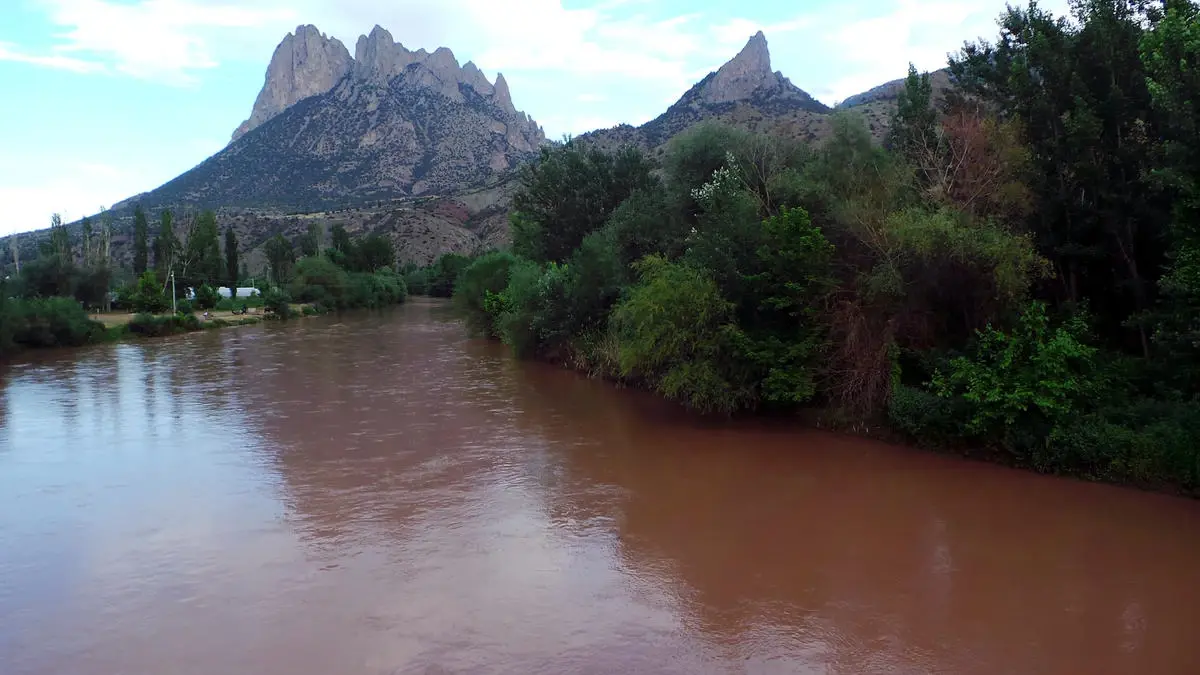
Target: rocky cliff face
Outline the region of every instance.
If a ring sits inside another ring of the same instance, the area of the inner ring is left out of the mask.
[[[409,51],[379,25],[357,41],[354,59],[339,41],[322,35],[314,26],[303,26],[287,36],[276,50],[263,87],[249,120],[237,129],[229,146],[190,171],[155,190],[137,197],[144,205],[190,205],[212,207],[323,209],[415,196],[452,193],[493,183],[521,162],[533,156],[546,137],[536,122],[513,106],[509,89],[501,74],[493,84],[473,62],[460,66],[451,49]]]
[[[274,117],[287,108],[303,99],[328,92],[350,72],[354,63],[346,47],[338,39],[326,37],[315,26],[305,25],[288,34],[276,49],[267,70],[265,84],[255,102],[250,117],[233,132],[234,141]]]

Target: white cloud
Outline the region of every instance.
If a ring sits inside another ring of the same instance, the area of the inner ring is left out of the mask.
[[[0,236],[18,232],[44,228],[49,226],[51,215],[57,211],[68,222],[98,212],[100,206],[112,204],[116,199],[135,194],[146,189],[149,177],[143,173],[120,166],[96,162],[80,162],[54,166],[52,171],[43,166],[35,166],[36,160],[31,158],[28,163],[33,170],[20,172],[15,160],[12,167],[0,166],[0,202],[8,205],[0,221]]]
[[[216,67],[222,40],[232,31],[263,28],[281,20],[291,20],[295,12],[284,6],[250,9],[238,4],[206,2],[202,0],[145,0],[131,4],[109,0],[40,0],[48,12],[50,21],[60,29],[50,55],[32,56],[19,52],[22,61],[38,65],[71,69],[80,72],[102,72],[110,70],[138,78],[174,84],[188,84],[195,81],[195,71]]]
[[[994,39],[998,31],[996,20],[1005,6],[995,0],[898,0],[866,16],[850,21],[837,21],[837,14],[809,18],[812,25],[834,25],[839,26],[819,40],[822,50],[836,56],[839,75],[833,79],[813,83],[813,94],[827,102],[838,101],[888,81],[901,77],[910,62],[922,70],[935,70],[945,67],[948,55],[960,49],[964,42],[981,38]],[[1068,0],[1043,0],[1039,5],[1057,14],[1066,14]]]
[[[103,64],[61,55],[35,55],[24,53],[10,43],[0,43],[0,61],[9,61],[25,63],[34,65],[84,74],[102,72],[106,70]]]

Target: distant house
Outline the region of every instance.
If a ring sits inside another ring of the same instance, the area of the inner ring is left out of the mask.
[[[251,297],[259,294],[258,288],[250,287],[238,287],[236,290],[236,297]],[[219,287],[217,290],[219,295],[224,298],[228,298],[232,296],[229,287]]]

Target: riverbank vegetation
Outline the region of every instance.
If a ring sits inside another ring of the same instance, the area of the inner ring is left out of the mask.
[[[133,265],[127,269],[113,263],[110,253],[112,221],[103,213],[98,230],[85,218],[80,239],[75,239],[57,215],[52,221],[51,235],[36,259],[22,263],[14,253],[16,276],[5,280],[0,293],[0,356],[25,348],[76,346],[130,336],[153,337],[209,328],[256,323],[263,318],[281,318],[357,308],[376,308],[403,302],[408,294],[403,279],[395,269],[395,255],[391,242],[378,234],[354,239],[338,224],[331,229],[332,246],[323,246],[324,232],[315,224],[299,243],[302,255],[298,259],[293,244],[278,234],[265,244],[270,281],[260,282],[252,297],[221,297],[217,288],[223,284],[234,290],[246,273],[239,269],[238,241],[232,229],[225,231],[223,251],[214,212],[208,211],[177,217],[170,209],[161,211],[155,238],[151,239],[148,215],[139,207],[134,210]],[[204,319],[193,315],[195,311],[213,312]],[[263,314],[247,315],[261,308]]]
[[[609,154],[576,142],[543,150],[539,161],[524,168],[514,204],[512,248],[472,259],[446,255],[429,269],[409,272],[429,295],[453,295],[474,330],[503,340],[521,357],[546,359],[654,391],[705,413],[788,412],[814,407],[850,425],[881,424],[924,444],[990,450],[1013,464],[1096,479],[1195,490],[1200,487],[1200,252],[1200,182],[1200,12],[1194,2],[1171,1],[1163,12],[1132,1],[1080,2],[1069,20],[1033,7],[1006,11],[999,42],[969,45],[949,62],[959,89],[936,101],[929,76],[910,71],[884,148],[874,143],[861,118],[843,113],[824,142],[808,147],[717,126],[701,126],[673,140],[660,167],[630,147]]]

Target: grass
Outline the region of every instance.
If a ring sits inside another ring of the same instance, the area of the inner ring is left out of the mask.
[[[259,322],[263,319],[264,313],[262,309],[252,307],[247,315],[235,314],[231,311],[209,310],[209,317],[205,320],[203,310],[196,311],[195,314],[202,324],[218,324],[214,327],[233,325],[246,325]],[[135,313],[119,312],[89,314],[93,320],[101,322],[108,328],[120,327],[129,324],[136,315]],[[295,304],[294,308],[298,314],[303,311],[303,306]],[[170,316],[169,312],[157,316]]]

